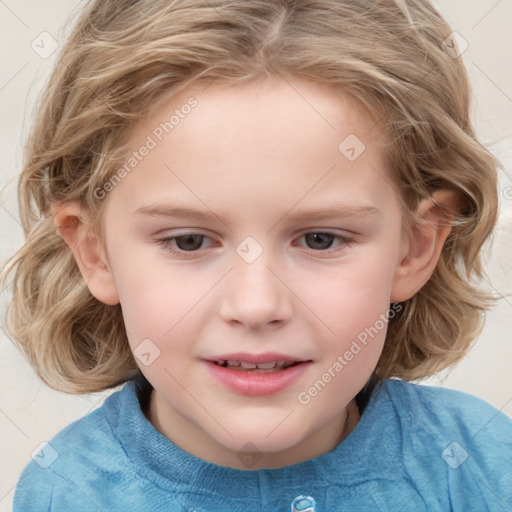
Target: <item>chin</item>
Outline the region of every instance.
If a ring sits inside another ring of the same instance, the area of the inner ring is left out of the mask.
[[[287,428],[282,428],[280,432],[277,431],[280,427],[273,431],[273,430],[278,423],[265,429],[249,429],[245,425],[245,429],[238,432],[234,431],[229,432],[233,435],[233,438],[228,437],[218,441],[231,450],[236,452],[245,451],[251,451],[265,453],[273,453],[285,451],[293,448],[303,440],[304,436],[300,436],[296,428],[291,429]]]

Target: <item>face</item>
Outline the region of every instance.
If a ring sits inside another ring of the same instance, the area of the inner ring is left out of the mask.
[[[210,462],[248,469],[239,454],[254,451],[260,460],[255,467],[279,467],[324,453],[337,446],[347,418],[347,407],[373,372],[383,347],[393,283],[403,244],[400,202],[384,164],[383,137],[348,97],[327,87],[297,79],[290,83],[274,77],[244,85],[197,87],[160,103],[132,134],[133,157],[118,183],[106,186],[104,225],[106,253],[121,305],[130,345],[139,366],[153,386],[149,416],[156,428],[183,449]]]

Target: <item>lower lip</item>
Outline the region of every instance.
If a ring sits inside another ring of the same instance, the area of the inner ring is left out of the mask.
[[[256,396],[261,396],[275,394],[285,389],[300,377],[306,370],[309,362],[303,362],[283,370],[265,373],[249,372],[235,370],[220,366],[210,361],[204,361],[212,375],[228,388],[237,393],[245,395]]]

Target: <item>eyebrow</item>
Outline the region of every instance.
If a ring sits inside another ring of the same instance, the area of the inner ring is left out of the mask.
[[[296,221],[307,220],[321,220],[331,218],[348,218],[363,219],[383,215],[380,209],[370,205],[336,205],[332,206],[314,209],[302,209],[292,210],[283,216]],[[185,219],[199,222],[221,220],[222,215],[216,215],[212,210],[200,210],[159,203],[140,207],[134,213],[134,215],[141,216],[154,216],[181,219]]]

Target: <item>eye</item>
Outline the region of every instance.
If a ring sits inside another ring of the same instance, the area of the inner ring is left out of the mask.
[[[170,253],[175,255],[182,256],[183,253],[196,252],[201,247],[203,240],[209,237],[205,235],[191,233],[187,233],[182,235],[157,240],[157,243]],[[178,252],[172,247],[174,246],[178,247]],[[175,242],[175,245],[172,243]]]
[[[346,246],[350,246],[350,244],[353,240],[347,237],[333,233],[327,232],[309,232],[311,233],[306,233],[300,236],[305,238],[306,242],[310,247],[311,249],[315,249],[315,251],[326,252],[334,252],[332,251],[328,251],[332,246],[333,242],[338,241],[342,247]]]
[[[186,233],[181,235],[160,239],[156,242],[163,247],[168,252],[179,257],[186,257],[190,254],[197,252],[205,247],[201,247],[204,241],[211,238],[205,235],[192,233]],[[344,247],[350,247],[353,239],[338,234],[327,232],[310,232],[301,235],[300,239],[304,237],[309,248],[317,252],[323,252],[328,254],[342,251]],[[330,250],[334,242],[338,242],[339,249]]]

